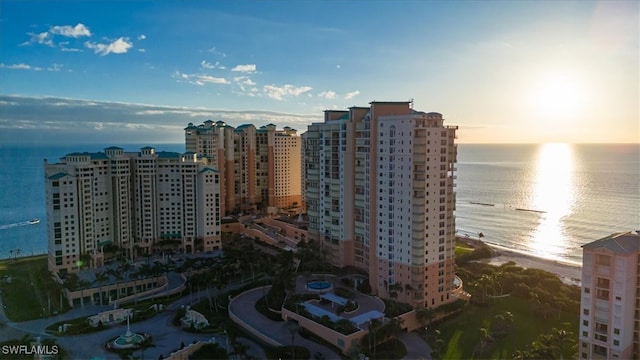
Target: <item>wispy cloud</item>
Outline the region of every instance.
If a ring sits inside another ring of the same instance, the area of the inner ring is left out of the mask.
[[[335,99],[336,97],[336,93],[333,91],[323,91],[316,95],[322,98],[329,99]]]
[[[233,80],[237,83],[239,83],[244,85],[253,86],[257,84],[253,81],[253,80],[246,76],[238,76],[233,78]]]
[[[222,78],[219,78],[207,75],[199,75],[195,78],[199,81],[212,83],[219,84],[225,84],[229,83],[226,79]]]
[[[219,51],[216,47],[212,47],[208,49],[205,51],[213,54],[218,55],[222,57],[226,57],[227,56],[226,53]]]
[[[320,113],[306,114],[283,113],[257,110],[247,111],[234,111],[203,108],[190,108],[127,103],[93,101],[76,99],[47,97],[42,98],[6,95],[0,95],[0,103],[4,107],[0,114],[0,143],[4,144],[17,143],[24,144],[26,139],[31,139],[35,142],[50,143],[66,143],[80,138],[86,141],[103,144],[114,143],[180,143],[184,141],[184,128],[189,122],[197,124],[208,119],[221,120],[232,126],[238,126],[245,123],[252,123],[258,126],[274,123],[281,127],[288,126],[300,129],[313,122],[321,121],[322,117]],[[40,129],[41,137],[31,134],[34,128]]]
[[[264,93],[269,97],[273,99],[279,100],[283,100],[285,96],[289,95],[294,96],[298,96],[313,89],[312,87],[306,86],[302,86],[298,87],[288,84],[285,85],[280,87],[273,85],[265,85],[263,88]]]
[[[6,64],[0,63],[0,68],[3,68],[15,70],[30,70],[32,67],[30,65],[22,63],[18,64],[4,65]]]
[[[44,32],[38,33],[28,32],[30,33],[26,33],[30,36],[30,40],[27,41],[20,44],[20,46],[27,46],[35,43],[40,44],[41,44],[53,47],[54,45],[52,37],[48,32]]]
[[[350,92],[345,95],[345,100],[347,100],[351,99],[360,94],[360,91],[356,90],[357,91]]]
[[[147,38],[146,35],[142,34],[138,36],[137,39],[140,40],[145,40]]]
[[[231,69],[231,71],[238,72],[245,72],[249,73],[257,71],[256,70],[256,65],[254,64],[244,64],[242,65],[238,65]]]
[[[67,46],[71,43],[67,41],[65,42],[59,42],[58,45],[61,51],[66,52],[81,52],[84,50],[76,48],[71,48]]]
[[[8,65],[0,62],[0,68],[8,69],[13,70],[26,70],[41,71],[43,70],[55,72],[62,70],[63,66],[62,64],[57,64],[55,63],[50,66],[45,68],[38,66],[33,66],[25,63],[13,64]]]
[[[209,69],[221,69],[223,70],[227,68],[218,62],[216,61],[215,65],[204,60],[202,60],[200,64],[202,68]]]
[[[127,37],[120,37],[120,38],[110,43],[106,44],[92,42],[88,41],[84,43],[85,47],[94,50],[95,53],[104,56],[110,54],[110,53],[119,54],[127,53],[129,49],[133,47],[133,45]]]
[[[59,26],[52,26],[48,31],[52,34],[59,35],[69,37],[77,38],[81,37],[86,36],[88,37],[92,35],[89,28],[82,24],[83,23],[79,23],[74,26],[67,25]]]
[[[218,84],[227,84],[230,82],[224,78],[216,77],[204,74],[192,74],[182,73],[177,71],[171,76],[179,81],[185,81],[197,85],[202,86],[207,83]]]

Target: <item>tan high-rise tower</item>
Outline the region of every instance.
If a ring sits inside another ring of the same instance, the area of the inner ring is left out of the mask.
[[[371,102],[369,107],[353,107],[346,111],[325,111],[325,122],[310,125],[304,137],[305,189],[307,211],[309,218],[309,238],[318,240],[336,266],[352,265],[367,270],[372,288],[382,297],[397,296],[399,300],[419,306],[436,306],[454,300],[451,296],[454,275],[455,209],[454,176],[457,151],[455,143],[457,127],[445,126],[442,114],[413,111],[410,102]]]

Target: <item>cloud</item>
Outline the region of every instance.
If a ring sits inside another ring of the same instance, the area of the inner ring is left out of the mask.
[[[179,81],[186,81],[193,84],[201,86],[205,85],[206,83],[221,84],[227,84],[230,82],[224,78],[213,77],[213,76],[202,74],[188,74],[177,71],[171,76]]]
[[[138,36],[137,39],[140,40],[145,40],[147,38],[146,35],[142,34]]]
[[[247,73],[255,72],[256,70],[256,65],[254,64],[245,64],[243,65],[238,65],[231,69],[231,71],[238,72],[249,72]]]
[[[360,94],[360,93],[357,89],[356,91],[350,92],[345,95],[345,100],[347,100],[351,99]]]
[[[58,45],[61,51],[66,52],[81,52],[84,50],[76,48],[72,48],[66,47],[71,43],[67,41],[65,42],[59,42]]]
[[[133,47],[133,45],[127,37],[120,37],[120,38],[108,44],[104,44],[92,42],[88,41],[84,43],[85,47],[94,50],[95,53],[103,56],[107,55],[111,53],[118,54],[122,54],[128,52],[129,49]]]
[[[336,97],[336,93],[333,91],[324,91],[320,93],[319,92],[318,96],[327,99],[335,99]]]
[[[139,48],[138,51],[139,52],[143,53],[146,52],[146,49],[142,48]]]
[[[298,96],[313,89],[307,86],[297,87],[292,85],[287,84],[281,87],[273,85],[264,85],[263,90],[267,96],[273,99],[279,100],[283,100],[283,97],[289,95]]]
[[[240,83],[244,85],[253,86],[257,84],[247,76],[236,76],[238,77],[234,77],[233,80],[238,83]]]
[[[58,26],[54,26],[49,29],[49,32],[52,34],[76,38],[86,36],[88,37],[92,35],[88,27],[81,23],[79,23],[73,27],[69,25]]]
[[[218,62],[217,63],[217,60],[215,64],[212,64],[204,60],[200,62],[200,64],[202,68],[209,69],[226,69],[226,67],[222,65]]]
[[[32,67],[30,65],[22,63],[18,64],[6,65],[2,63],[0,63],[0,68],[3,68],[15,70],[30,70]]]
[[[206,50],[206,51],[210,53],[218,55],[222,57],[226,57],[227,56],[226,53],[218,51],[216,48],[217,47],[213,47]]]
[[[29,32],[28,34],[31,38],[27,41],[20,44],[20,46],[27,46],[32,44],[35,43],[41,44],[53,47],[54,45],[52,38],[48,32],[37,33]]]
[[[48,67],[47,70],[50,71],[56,72],[62,70],[63,65],[54,63],[52,66]]]
[[[322,121],[322,113],[305,114],[285,113],[258,110],[242,111],[235,111],[204,108],[193,108],[127,103],[95,101],[67,98],[45,97],[32,97],[9,95],[0,95],[0,102],[3,108],[0,112],[0,144],[19,144],[23,145],[27,142],[50,144],[86,143],[105,144],[121,144],[184,143],[184,127],[189,123],[198,124],[209,119],[216,121],[221,120],[234,127],[247,123],[254,123],[257,127],[271,123],[277,124],[279,128],[286,126],[302,129],[313,122]],[[39,129],[36,135],[33,129]]]
[[[202,82],[206,82],[218,84],[225,84],[229,83],[226,79],[222,78],[212,77],[214,76],[203,75],[199,75],[195,77],[197,78],[196,79]]]

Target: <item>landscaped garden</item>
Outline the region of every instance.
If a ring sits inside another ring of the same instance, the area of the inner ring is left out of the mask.
[[[47,268],[47,260],[45,256],[5,260],[0,263],[0,289],[2,293],[2,300],[5,307],[5,313],[11,321],[19,322],[41,318],[65,312],[69,309],[62,294],[62,287],[54,281]]]
[[[428,337],[434,351],[434,358],[454,359],[461,358],[480,358],[484,359],[503,358],[536,359],[545,358],[571,358],[576,352],[577,335],[570,331],[578,327],[580,287],[563,284],[556,275],[542,270],[520,268],[512,262],[497,266],[470,261],[463,261],[456,271],[465,284],[465,290],[472,294],[471,303],[464,307],[462,311],[429,327]],[[478,256],[468,252],[465,257],[469,259]]]

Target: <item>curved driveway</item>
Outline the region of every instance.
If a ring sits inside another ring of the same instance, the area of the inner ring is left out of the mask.
[[[237,296],[231,301],[229,309],[233,314],[249,326],[274,342],[283,346],[291,344],[291,335],[286,326],[284,321],[279,322],[271,320],[260,313],[255,308],[255,304],[263,295],[263,288],[256,288],[243,293]],[[341,356],[332,349],[328,347],[306,339],[297,334],[294,339],[294,344],[307,348],[312,356],[316,352],[322,353],[326,359],[341,359]]]

